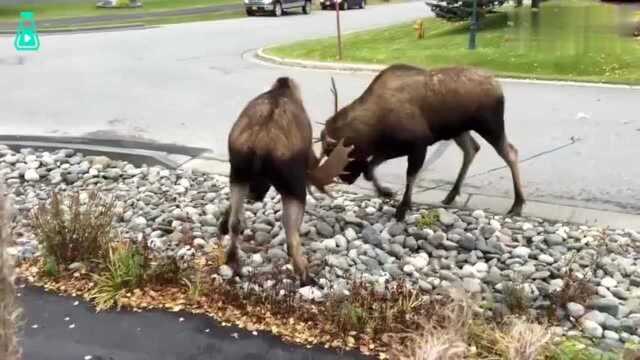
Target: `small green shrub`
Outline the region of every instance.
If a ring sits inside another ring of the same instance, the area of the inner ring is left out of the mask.
[[[44,259],[44,263],[43,270],[44,275],[50,278],[54,278],[59,276],[60,275],[60,271],[57,263],[54,257],[50,256],[46,256]]]
[[[439,215],[437,211],[433,209],[432,209],[424,213],[423,213],[417,223],[417,227],[422,230],[423,229],[430,229],[434,228],[439,220]]]
[[[103,198],[94,192],[90,193],[85,205],[81,204],[80,193],[75,193],[65,201],[59,193],[53,192],[50,205],[43,203],[32,213],[31,224],[37,237],[44,246],[46,255],[53,257],[58,265],[67,265],[79,261],[85,262],[99,260],[103,258],[106,247],[114,238],[115,234],[112,224],[114,212],[114,202]]]
[[[504,304],[511,313],[515,315],[527,315],[530,307],[530,302],[525,290],[523,286],[510,283],[505,283],[503,289],[504,300]]]
[[[113,245],[109,247],[105,271],[99,275],[94,275],[96,282],[96,286],[90,294],[90,296],[96,303],[98,311],[110,308],[116,304],[118,299],[128,290],[138,288],[143,284],[145,270],[144,272],[145,257],[141,250],[137,247],[128,242],[124,242]]]

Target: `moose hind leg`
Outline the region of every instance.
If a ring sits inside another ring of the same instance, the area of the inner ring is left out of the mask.
[[[404,220],[406,213],[410,208],[412,204],[412,193],[414,184],[418,173],[423,166],[427,150],[427,146],[419,145],[408,156],[408,164],[406,174],[406,184],[403,197],[397,208],[395,216],[396,220],[400,221]]]
[[[299,230],[303,220],[305,203],[294,197],[285,194],[282,198],[283,206],[283,215],[282,219],[287,241],[287,249],[295,270],[299,277],[302,286],[313,285],[315,282],[308,272],[308,263],[302,252],[302,248]]]
[[[511,172],[514,191],[514,202],[508,214],[517,216],[521,215],[523,207],[525,203],[525,199],[523,194],[518,163],[518,151],[507,139],[504,133],[498,139],[494,141],[490,138],[488,140],[500,156],[507,164]]]
[[[481,147],[471,135],[470,132],[465,132],[454,139],[456,143],[463,153],[463,161],[455,182],[449,193],[442,202],[445,205],[450,205],[456,198],[459,195],[462,184],[467,174],[469,167]]]
[[[233,183],[231,185],[230,195],[229,216],[227,221],[229,231],[231,234],[231,243],[226,253],[226,262],[238,275],[240,266],[238,252],[238,243],[242,230],[244,201],[249,191],[249,187],[247,184]],[[222,222],[224,223],[224,218]]]

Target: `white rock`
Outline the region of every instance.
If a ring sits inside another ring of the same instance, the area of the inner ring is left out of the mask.
[[[521,258],[526,259],[528,258],[531,251],[529,248],[521,246],[519,246],[512,251],[512,254],[513,256]]]
[[[486,273],[489,271],[489,267],[487,263],[482,262],[478,262],[473,266],[476,272],[481,273]]]
[[[620,336],[615,332],[609,330],[605,330],[603,333],[603,336],[608,339],[615,340],[620,340]]]
[[[414,256],[408,257],[406,258],[406,262],[411,265],[416,269],[418,270],[422,270],[424,268],[428,265],[429,259],[428,255],[424,253],[421,253]]]
[[[233,270],[227,265],[224,264],[220,266],[218,270],[218,273],[222,278],[226,280],[230,279],[233,275]]]
[[[337,246],[336,240],[332,238],[333,239],[326,239],[322,241],[322,244],[325,250],[330,251],[336,250]]]
[[[205,248],[207,244],[207,243],[204,239],[200,238],[197,238],[193,240],[193,245],[196,247],[201,248]]]
[[[480,280],[474,278],[470,278],[466,277],[468,278],[464,278],[462,282],[463,288],[467,291],[471,293],[478,293],[482,291],[482,284]]]
[[[31,169],[35,169],[39,168],[41,164],[40,161],[31,161],[27,163],[27,168]]]
[[[473,217],[477,219],[484,219],[485,217],[486,216],[484,211],[482,210],[475,210],[474,212],[473,210],[472,217]]]
[[[403,272],[410,275],[411,273],[412,275],[415,271],[416,270],[414,266],[410,264],[408,264],[403,267]]]
[[[318,289],[316,287],[310,286],[306,286],[299,289],[298,288],[298,292],[302,297],[304,299],[310,301],[317,301],[322,299],[322,292]]]
[[[186,189],[190,188],[191,185],[188,179],[183,178],[179,180],[178,180],[176,184],[177,185],[184,187]]]
[[[522,224],[521,229],[524,231],[528,230],[533,228],[533,225],[529,223],[525,223],[527,222],[523,223]]]
[[[350,242],[356,240],[358,236],[354,229],[350,228],[347,228],[347,230],[345,230],[344,235]]]
[[[545,254],[541,254],[538,256],[538,260],[544,263],[548,264],[552,264],[556,261],[549,255]]]
[[[37,181],[41,178],[40,177],[35,169],[29,169],[25,172],[24,176],[25,180],[33,182]]]
[[[261,254],[259,253],[255,253],[250,256],[250,262],[253,266],[257,266],[262,264],[264,260],[263,259]]]
[[[601,285],[609,289],[616,287],[617,283],[618,282],[614,279],[610,277],[606,277],[601,280]]]

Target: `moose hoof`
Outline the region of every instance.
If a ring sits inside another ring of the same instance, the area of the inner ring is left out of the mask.
[[[392,190],[390,188],[386,187],[380,187],[376,189],[378,195],[384,198],[392,198],[394,194]]]
[[[307,275],[300,279],[300,285],[301,287],[312,286],[317,286],[318,284],[314,277],[311,277],[313,276],[307,274]]]
[[[523,204],[514,204],[508,212],[507,215],[512,216],[521,216],[522,214],[522,212]]]
[[[408,207],[406,206],[400,205],[397,209],[395,215],[395,217],[396,221],[400,222],[404,220],[406,216],[407,210],[408,212]]]
[[[447,206],[452,204],[455,200],[457,196],[458,195],[450,194],[446,196],[444,200],[441,201],[442,204]]]

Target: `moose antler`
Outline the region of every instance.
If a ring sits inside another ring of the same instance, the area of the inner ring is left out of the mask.
[[[338,111],[338,96],[337,89],[335,83],[335,81],[333,77],[331,77],[331,81],[332,85],[331,91],[334,97],[334,113],[337,113]]]
[[[349,154],[353,149],[353,145],[346,147],[343,144],[343,140],[342,139],[332,151],[330,156],[320,165],[316,167],[308,173],[308,179],[311,184],[324,193],[329,195],[325,188],[325,187],[333,182],[336,177],[343,173],[343,171],[347,164],[353,159],[349,158]]]

